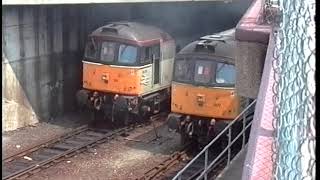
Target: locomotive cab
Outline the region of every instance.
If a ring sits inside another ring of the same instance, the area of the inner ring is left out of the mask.
[[[118,106],[114,106],[116,96],[126,100],[120,105],[129,111],[138,115],[151,113],[151,114],[159,112],[162,104],[169,101],[172,72],[173,60],[175,53],[175,42],[169,34],[155,27],[133,22],[115,22],[99,28],[92,32],[88,37],[85,50],[83,64],[83,89],[79,91],[77,95],[78,105],[82,107],[86,106],[96,111],[100,111],[104,112],[105,116],[112,116],[112,112]]]
[[[240,113],[242,107],[244,102],[243,98],[238,96],[235,87],[236,74],[235,61],[235,48],[234,29],[232,29],[218,34],[205,36],[191,43],[182,49],[175,57],[172,87],[171,113],[168,117],[168,125],[170,129],[178,130],[181,135],[190,139],[196,138],[198,142],[205,143],[212,139],[209,131],[212,126],[221,130]]]

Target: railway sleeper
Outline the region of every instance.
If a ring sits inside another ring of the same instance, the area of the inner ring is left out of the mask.
[[[24,162],[20,160],[19,160],[17,161],[16,161],[11,164],[13,167],[13,169],[23,169],[30,166],[32,163],[28,162]]]
[[[33,160],[33,161],[37,162],[41,162],[54,156],[58,154],[47,153],[43,151],[44,152],[38,153],[40,154],[35,154],[31,155],[31,157]]]
[[[72,139],[69,140],[69,139],[65,141],[67,144],[71,144],[75,146],[79,146],[83,144],[85,142],[81,141],[77,140],[79,141]]]
[[[91,129],[94,131],[99,133],[106,134],[112,132],[110,130],[102,129]]]
[[[87,136],[82,136],[84,135],[80,136],[77,136],[76,138],[81,140],[88,141],[92,141],[96,139],[97,138],[91,138]]]
[[[60,154],[66,151],[64,150],[62,150],[58,148],[52,147],[50,148],[44,148],[46,149],[42,152],[53,154],[55,155]]]
[[[104,133],[97,132],[91,131],[89,131],[85,133],[89,136],[98,137],[103,137],[104,135]]]
[[[14,174],[19,171],[23,170],[25,167],[15,166],[13,166],[8,169],[6,169],[6,173],[7,171],[9,176],[10,175]]]
[[[77,136],[72,139],[69,139],[78,143],[77,144],[77,145],[82,146],[82,145],[92,141],[91,137],[90,139],[88,139],[80,138],[83,136]],[[67,142],[66,140],[65,142]],[[72,144],[71,142],[70,144]]]

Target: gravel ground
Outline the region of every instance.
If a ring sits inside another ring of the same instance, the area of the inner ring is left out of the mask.
[[[65,160],[34,175],[27,178],[29,180],[44,180],[48,179],[61,180],[110,180],[108,179],[117,180],[127,180],[139,178],[147,171],[169,157],[170,153],[179,149],[179,135],[174,133],[168,132],[167,126],[160,121],[156,121],[155,126],[157,127],[157,133],[159,138],[156,139],[155,131],[152,126],[145,126],[137,128],[127,137],[119,137],[110,141],[90,149],[86,152],[77,155],[71,158]]]
[[[44,142],[56,136],[59,136],[67,132],[72,130],[74,128],[88,123],[90,119],[88,114],[82,115],[73,114],[69,114],[64,116],[47,122],[43,122],[36,124],[33,126],[29,126],[12,131],[2,133],[2,140],[3,148],[2,150],[3,154],[3,158],[4,158],[17,153],[24,149],[32,147],[39,143]]]

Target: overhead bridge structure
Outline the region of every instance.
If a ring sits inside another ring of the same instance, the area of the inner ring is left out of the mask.
[[[64,1],[58,0],[5,0],[1,2],[4,5],[44,5],[63,4],[102,4],[121,3],[153,3],[176,2],[202,2],[209,1],[207,2],[217,1],[221,1],[227,3],[232,2],[232,0],[68,0]]]

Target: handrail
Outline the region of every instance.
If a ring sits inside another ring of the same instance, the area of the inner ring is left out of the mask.
[[[245,131],[252,123],[252,120],[245,128],[245,129],[240,132],[242,133],[239,133],[229,145],[218,155],[220,156],[217,156],[203,172],[198,176],[197,180],[198,180],[204,176],[207,172],[214,164],[228,149],[232,146]]]
[[[177,178],[181,179],[181,176],[185,170],[193,164],[199,157],[205,153],[207,154],[209,147],[217,141],[232,125],[242,117],[244,113],[248,111],[256,102],[256,99],[246,107],[233,121],[228,124],[224,130],[217,135],[209,144],[204,147],[201,152],[189,162],[183,169],[179,171],[175,177],[174,176],[173,180],[179,179]],[[205,162],[205,169],[203,173],[201,174],[204,174],[207,169],[207,162]],[[226,149],[225,148],[222,154],[226,152],[224,151],[229,148],[229,145],[231,148],[230,142],[227,144],[229,144]],[[243,133],[243,130],[242,130],[237,137]],[[244,129],[246,130],[247,129],[247,125]],[[248,126],[252,124],[250,122]],[[208,165],[210,166],[211,165],[212,167],[212,164]],[[220,154],[219,157],[220,159]],[[229,138],[231,138],[230,136]]]

